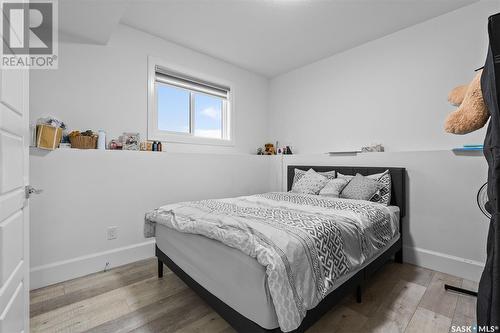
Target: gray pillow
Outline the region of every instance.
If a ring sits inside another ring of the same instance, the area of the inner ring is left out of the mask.
[[[389,170],[387,170],[382,173],[374,174],[366,176],[368,178],[379,181],[383,186],[369,201],[381,203],[385,205],[389,205],[391,200],[391,176]],[[340,173],[336,173],[339,178],[343,178],[347,180],[351,180],[354,176],[346,175]]]
[[[304,175],[297,183],[293,184],[292,192],[296,193],[309,194],[318,194],[321,189],[325,186],[328,181],[328,179],[322,175],[316,173],[313,169],[309,169]]]
[[[322,188],[318,195],[325,196],[335,198],[339,198],[341,192],[347,184],[348,182],[349,181],[343,178],[336,178],[334,179],[330,179],[323,189]]]
[[[384,185],[375,180],[365,177],[360,174],[356,174],[343,189],[340,195],[341,198],[361,200],[370,200]]]
[[[296,168],[294,170],[294,176],[292,184],[292,188],[306,173],[307,171]],[[321,172],[316,172],[319,174],[329,179],[334,179],[336,178],[336,174],[335,170],[331,170],[333,171]]]

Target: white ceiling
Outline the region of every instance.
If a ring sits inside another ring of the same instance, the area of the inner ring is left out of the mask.
[[[61,8],[62,31],[70,29],[72,35],[78,35],[78,28],[75,22],[86,21],[86,29],[103,30],[104,37],[99,38],[92,35],[90,39],[107,40],[112,30],[108,23],[116,21],[116,13],[121,16],[120,22],[143,31],[234,64],[251,71],[272,77],[375,39],[472,3],[479,0],[180,0],[152,1],[145,0],[74,1],[66,0],[59,3],[81,4],[93,4],[94,17],[82,18],[81,14],[87,12],[81,8],[72,12],[69,6]],[[80,33],[89,39],[89,32],[81,29]],[[114,13],[109,20],[103,19],[106,13]],[[102,4],[104,10],[96,10],[96,3]]]
[[[81,43],[93,43],[103,45],[107,43],[114,29],[119,22],[128,3],[127,1],[97,1],[75,0],[64,0],[58,2],[59,8],[58,22],[60,33],[59,37],[61,41]]]
[[[337,0],[256,0],[251,1],[225,0],[199,1],[193,0],[181,1],[144,1],[132,3],[122,17],[121,22],[149,33],[221,59],[252,71],[271,77],[340,52],[474,2],[470,0]]]

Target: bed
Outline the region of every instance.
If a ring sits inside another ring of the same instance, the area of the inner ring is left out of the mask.
[[[323,166],[291,166],[287,169],[287,189],[291,189],[295,171],[313,169],[318,172],[334,171],[347,175],[379,173],[389,169],[392,181],[390,206],[351,203],[345,213],[347,221],[351,221],[352,210],[367,206],[370,211],[384,213],[385,219],[380,219],[380,224],[368,224],[370,231],[360,244],[350,241],[344,242],[342,252],[330,251],[330,259],[321,252],[319,256],[322,260],[317,266],[325,268],[325,262],[335,261],[335,273],[331,269],[329,279],[318,279],[314,269],[287,267],[283,271],[300,281],[294,281],[298,287],[284,289],[275,287],[287,283],[275,278],[270,278],[272,261],[265,267],[260,256],[245,252],[247,248],[232,244],[219,235],[221,229],[217,229],[216,235],[197,230],[175,230],[172,225],[159,223],[158,212],[146,216],[146,221],[154,222],[159,276],[163,275],[163,263],[167,266],[208,303],[239,332],[275,332],[288,331],[303,332],[348,293],[356,292],[357,298],[361,301],[363,283],[386,262],[392,258],[402,263],[402,220],[406,212],[406,194],[405,187],[406,173],[404,168]],[[244,212],[236,215],[249,214],[246,208],[265,221],[268,215],[262,213],[271,204],[282,214],[294,215],[289,220],[328,215],[329,210],[343,208],[346,202],[278,192],[248,197],[194,203],[187,208],[183,206],[169,206],[168,212],[175,211],[178,220],[184,215],[191,221],[211,220],[213,211],[219,213],[220,207],[236,203],[244,208]],[[285,295],[288,290],[300,289],[301,295],[295,295],[306,308],[297,311],[301,317],[295,318],[289,313],[283,314],[282,304],[289,304],[291,301],[276,302],[277,296]],[[356,226],[352,223],[339,223],[348,227],[339,231],[339,235],[356,234]],[[251,229],[258,236],[260,232],[266,233],[267,225],[263,222],[261,228]],[[274,239],[278,244],[283,235],[277,234]],[[281,256],[302,255],[292,251]],[[347,263],[349,269],[339,270],[343,263]],[[243,220],[237,227],[246,226],[247,221]],[[316,248],[321,249],[326,244],[316,244]],[[204,207],[200,216],[199,204]],[[222,215],[217,223],[226,218]],[[337,259],[344,252],[343,259]],[[280,248],[288,249],[286,245]],[[318,294],[323,296],[310,296]]]

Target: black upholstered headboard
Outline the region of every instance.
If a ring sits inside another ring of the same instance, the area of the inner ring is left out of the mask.
[[[295,168],[307,171],[312,168],[312,169],[318,172],[322,172],[335,170],[337,172],[348,175],[354,175],[357,173],[364,175],[368,175],[383,172],[388,169],[391,175],[392,186],[391,201],[390,205],[397,206],[400,208],[401,219],[406,215],[406,169],[397,167],[371,167],[349,166],[316,166],[294,165],[289,165],[287,172],[287,190],[290,191],[293,183],[294,173]]]

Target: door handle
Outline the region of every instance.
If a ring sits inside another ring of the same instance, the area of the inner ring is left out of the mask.
[[[43,191],[43,189],[37,189],[30,185],[29,185],[25,187],[25,195],[26,199],[28,199],[30,198],[32,194],[41,194]]]

